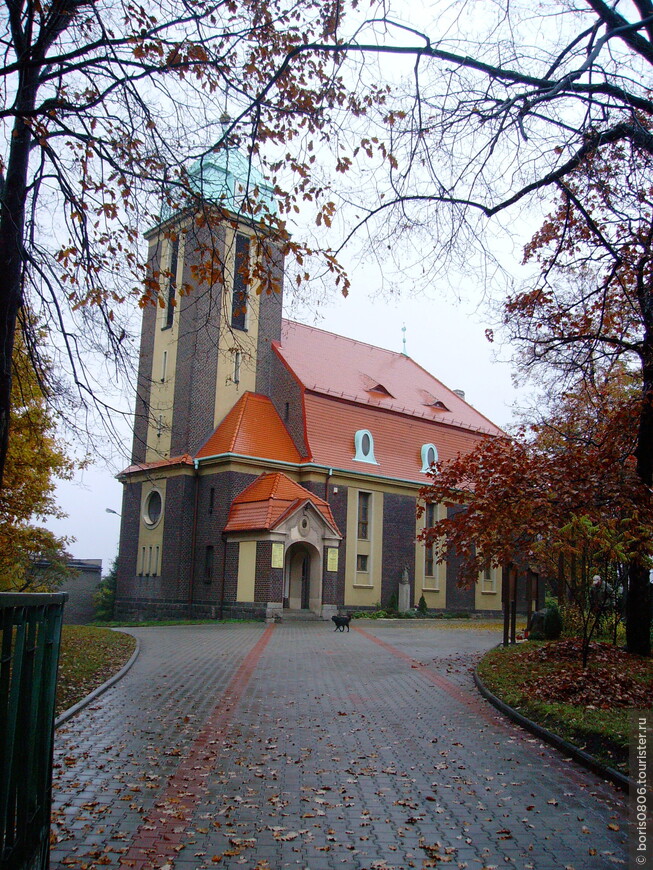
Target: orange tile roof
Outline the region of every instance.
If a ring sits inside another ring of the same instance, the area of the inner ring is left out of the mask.
[[[328,503],[315,495],[282,473],[264,473],[237,496],[232,503],[225,528],[226,532],[261,530],[271,530],[278,526],[284,519],[304,504],[310,502],[337,535],[339,532]]]
[[[196,455],[198,459],[221,455],[230,453],[292,463],[301,462],[301,457],[273,404],[268,397],[249,392],[245,392]]]
[[[307,391],[343,399],[372,407],[398,412],[422,419],[494,435],[502,434],[500,429],[484,416],[406,355],[390,351],[285,319],[282,325],[282,339],[275,346],[277,352]]]

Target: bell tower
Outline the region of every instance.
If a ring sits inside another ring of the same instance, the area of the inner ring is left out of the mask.
[[[148,273],[155,288],[157,305],[147,305],[143,314],[132,462],[148,465],[188,454],[192,457],[245,391],[270,393],[271,343],[281,337],[283,261],[259,222],[248,215],[257,210],[274,208],[272,189],[239,151],[230,147],[194,165],[190,172],[191,184],[197,195],[196,207],[167,216],[146,234],[148,245]]]

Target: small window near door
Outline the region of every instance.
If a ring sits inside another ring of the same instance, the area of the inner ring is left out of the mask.
[[[482,573],[482,584],[481,589],[482,593],[496,593],[496,575],[491,565],[489,559],[485,564]]]
[[[365,554],[357,554],[357,571],[363,573],[368,573],[369,557]]]

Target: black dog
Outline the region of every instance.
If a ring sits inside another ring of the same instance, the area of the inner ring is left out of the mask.
[[[349,627],[351,616],[349,615],[344,616],[340,615],[333,615],[331,620],[335,623],[335,627],[334,632],[339,630],[344,632],[345,626],[349,633]]]

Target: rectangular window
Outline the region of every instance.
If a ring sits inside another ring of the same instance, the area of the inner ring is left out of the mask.
[[[496,585],[494,573],[489,560],[485,565],[482,574],[482,592],[487,593],[492,593],[496,592]]]
[[[168,272],[169,272],[166,296],[166,314],[164,328],[169,328],[173,325],[176,302],[176,279],[178,262],[179,244],[179,238],[177,237],[171,240],[171,249],[170,262]]]
[[[434,549],[433,544],[427,544],[425,547],[425,576],[431,578],[435,576],[435,570]],[[435,505],[431,503],[427,503],[425,511],[425,528],[432,528],[435,521]]]
[[[242,355],[240,351],[236,351],[234,355],[234,365],[233,382],[238,385],[240,381],[240,375],[241,363]]]
[[[212,583],[214,560],[214,548],[211,544],[205,547],[204,568],[204,582],[208,584]]]
[[[367,573],[368,571],[369,557],[365,554],[357,554],[357,571]]]
[[[141,549],[141,561],[139,575],[141,576],[145,573],[145,569],[146,549],[147,548],[143,547]]]
[[[236,234],[236,244],[232,301],[232,313],[231,324],[234,329],[247,330],[247,311],[249,278],[250,238],[246,235]]]
[[[370,503],[371,497],[371,493],[365,492],[360,492],[358,496],[358,533],[357,535],[359,540],[369,540]]]
[[[157,576],[158,572],[159,558],[159,547],[156,545],[154,553],[154,562],[152,574],[153,576]]]
[[[148,549],[148,555],[147,576],[151,575],[152,571],[152,554],[153,548],[150,546]]]
[[[162,355],[161,374],[161,382],[164,383],[166,379],[167,375],[167,368],[168,352],[164,350]]]
[[[209,496],[209,506],[208,510],[209,514],[212,514],[214,510],[215,492],[215,488],[211,486]]]

